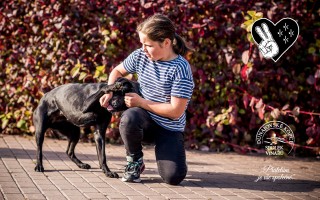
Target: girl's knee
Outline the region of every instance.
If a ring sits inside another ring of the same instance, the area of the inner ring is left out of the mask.
[[[164,182],[171,185],[177,185],[183,181],[186,176],[187,172],[187,165],[184,163],[178,163],[178,164],[171,161],[158,161],[158,167],[159,173]]]
[[[123,113],[120,120],[120,129],[125,129],[129,128],[129,129],[140,124],[140,119],[139,110],[136,108],[132,108],[123,112]]]
[[[184,179],[186,177],[187,171],[188,170],[184,170],[179,172],[174,172],[164,173],[160,174],[160,175],[165,183],[172,185],[177,185],[181,183]]]

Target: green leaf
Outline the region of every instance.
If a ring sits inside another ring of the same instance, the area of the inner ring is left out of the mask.
[[[316,52],[316,48],[312,47],[311,46],[308,50],[309,55],[310,54],[314,54]]]
[[[85,72],[81,72],[79,78],[79,80],[83,80],[87,75],[87,73]]]
[[[97,66],[96,69],[96,71],[103,72],[104,72],[105,68],[105,66],[103,65],[99,66]]]
[[[239,109],[238,112],[240,114],[245,114],[247,112],[243,109]]]
[[[320,47],[320,40],[318,38],[316,41],[316,46],[319,47]]]
[[[254,16],[255,18],[256,12],[257,11],[252,10],[250,10],[246,12],[253,18]]]
[[[97,66],[96,69],[94,76],[94,78],[99,78],[105,75],[104,70],[105,72],[105,66],[103,65],[99,66]]]
[[[96,70],[93,78],[99,78],[101,73],[100,71]]]
[[[223,119],[223,124],[225,125],[229,125],[230,124],[229,119],[225,119],[224,121]]]
[[[17,127],[21,129],[21,128],[25,127],[26,123],[26,121],[22,119],[18,121],[17,126]]]
[[[79,74],[80,70],[80,66],[77,66],[76,64],[76,66],[72,68],[70,73],[72,77],[73,78],[77,76]]]
[[[1,125],[2,129],[5,129],[8,124],[9,120],[8,118],[2,118],[2,127]]]
[[[247,32],[251,32],[252,26],[254,22],[263,17],[263,13],[254,11],[251,10],[251,11],[246,12],[248,13],[250,17],[247,17],[246,15],[245,20],[246,20],[245,22],[241,24],[241,28],[247,29],[246,30]]]
[[[108,30],[104,30],[104,32],[103,30],[101,34],[104,35],[109,35],[110,33],[110,31]]]
[[[100,79],[98,80],[103,81],[107,81],[108,77],[108,75],[106,74],[104,74],[98,78]]]

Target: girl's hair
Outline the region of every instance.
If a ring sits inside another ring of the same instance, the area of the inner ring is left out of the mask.
[[[178,35],[175,31],[175,27],[172,21],[167,17],[161,14],[154,14],[154,15],[148,18],[144,21],[138,25],[137,30],[139,32],[141,32],[147,35],[149,39],[153,40],[154,41],[163,42],[167,37],[171,40],[173,45],[173,49],[176,54],[185,55],[187,52],[193,50],[187,46],[186,43],[182,37]]]

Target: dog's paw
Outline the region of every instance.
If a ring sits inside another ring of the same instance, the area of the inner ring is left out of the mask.
[[[38,163],[34,169],[36,172],[44,172],[44,167],[41,165],[39,164]]]
[[[85,169],[89,169],[92,167],[90,165],[85,163],[81,163],[79,166],[78,164],[79,168]]]
[[[112,171],[109,172],[105,172],[106,176],[110,178],[119,178],[119,175],[115,172],[110,172]]]

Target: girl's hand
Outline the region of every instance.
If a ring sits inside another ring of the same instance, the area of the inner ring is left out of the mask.
[[[144,99],[137,94],[135,93],[126,93],[124,98],[126,106],[129,108],[132,107],[141,107],[143,100]]]
[[[109,100],[112,98],[113,94],[112,92],[108,93],[107,93],[102,96],[99,100],[101,106],[107,108],[109,105]]]

